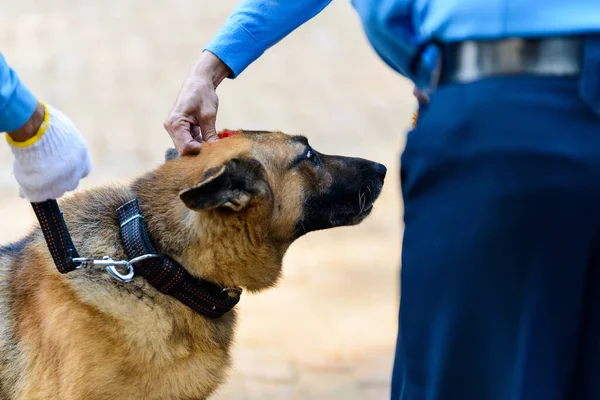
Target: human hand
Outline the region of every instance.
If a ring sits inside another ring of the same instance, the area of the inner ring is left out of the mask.
[[[215,128],[218,106],[218,100],[216,89],[223,79],[231,74],[231,70],[216,56],[208,51],[204,51],[188,75],[168,116],[164,123],[165,128],[171,137],[178,152],[182,155],[192,155],[200,153],[201,141],[213,142],[219,139]]]
[[[36,109],[25,125],[16,131],[7,133],[7,138],[14,156],[13,171],[20,188],[20,196],[26,198],[31,202],[39,202],[60,197],[65,193],[75,189],[81,179],[88,175],[91,169],[91,162],[86,142],[71,120],[60,111],[48,105],[38,102]]]

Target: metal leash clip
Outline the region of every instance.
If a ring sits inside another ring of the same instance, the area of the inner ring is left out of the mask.
[[[71,262],[79,264],[75,269],[88,269],[95,266],[105,267],[111,276],[120,281],[125,283],[130,282],[133,280],[135,273],[133,266],[136,263],[151,258],[158,258],[162,256],[155,254],[146,254],[127,261],[123,260],[113,260],[110,256],[105,256],[101,259],[85,258],[72,258]],[[119,268],[126,268],[124,272],[120,272]]]
[[[224,288],[221,290],[221,294],[223,294],[225,293],[231,297],[240,297],[243,291],[242,288],[236,287],[232,288]],[[231,296],[231,292],[232,292],[236,295],[235,296]]]

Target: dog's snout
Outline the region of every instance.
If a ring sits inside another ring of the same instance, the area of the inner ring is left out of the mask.
[[[375,171],[380,178],[383,179],[385,178],[387,171],[387,169],[383,164],[375,163],[375,168],[374,166]]]

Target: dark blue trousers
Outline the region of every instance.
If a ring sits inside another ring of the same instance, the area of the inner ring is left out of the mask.
[[[432,96],[430,105],[422,108],[417,128],[409,134],[401,162],[402,191],[405,203],[405,230],[402,261],[399,333],[392,388],[393,400],[600,400],[600,117],[594,111],[594,105],[582,99],[579,78],[519,76],[486,79],[475,83],[443,86]],[[600,68],[593,72],[600,78]]]

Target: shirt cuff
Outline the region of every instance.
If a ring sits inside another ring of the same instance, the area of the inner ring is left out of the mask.
[[[232,70],[233,74],[228,77],[234,79],[253,62],[261,56],[266,49],[252,34],[236,21],[230,18],[225,23],[213,39],[204,49],[209,51],[214,54]]]
[[[15,87],[12,93],[0,110],[0,132],[9,132],[14,131],[22,127],[29,119],[33,114],[37,105],[37,99],[29,90],[25,85],[19,82]]]

